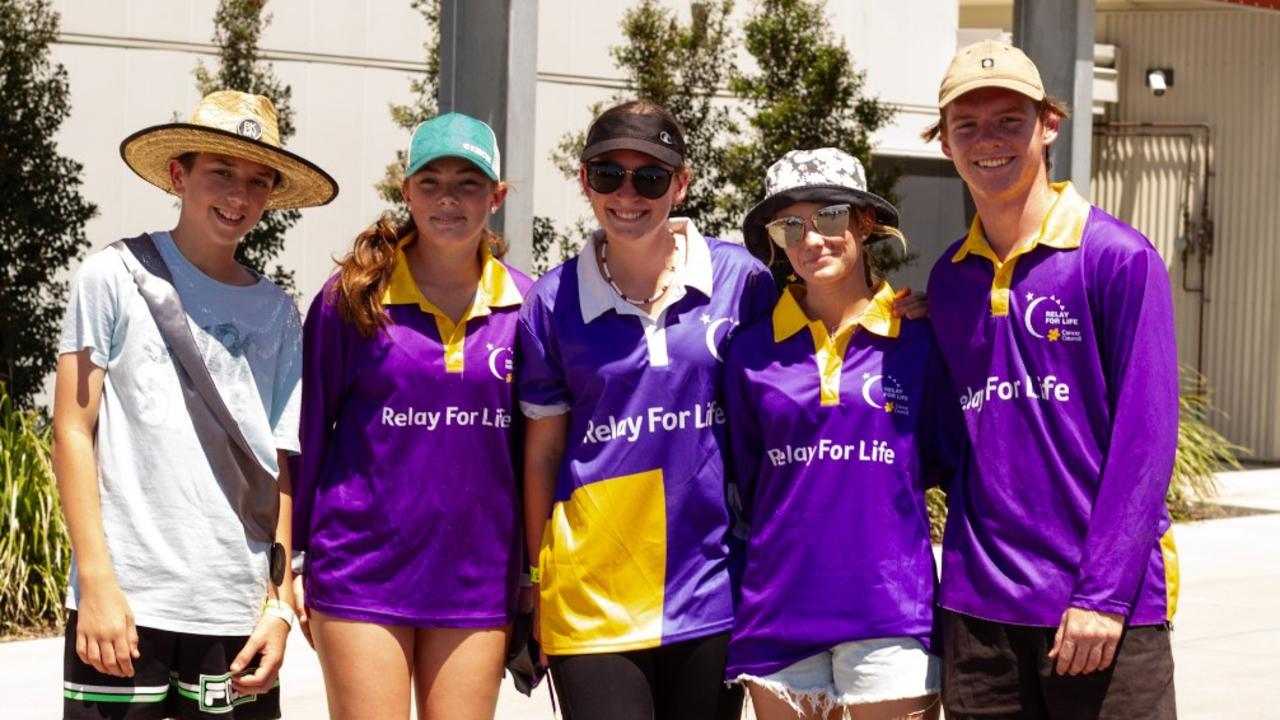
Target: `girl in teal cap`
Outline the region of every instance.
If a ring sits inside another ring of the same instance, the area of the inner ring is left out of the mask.
[[[480,120],[452,112],[421,124],[412,135],[401,192],[410,214],[399,226],[385,218],[356,238],[353,248],[310,307],[304,330],[302,461],[296,484],[295,547],[306,552],[304,582],[297,583],[298,612],[320,658],[333,717],[408,717],[412,691],[420,718],[492,718],[495,710],[506,645],[517,602],[520,557],[518,486],[512,461],[517,435],[511,367],[517,311],[531,280],[498,259],[506,247],[485,223],[506,197],[495,134]]]

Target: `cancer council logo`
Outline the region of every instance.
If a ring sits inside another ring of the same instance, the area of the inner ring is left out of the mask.
[[[882,374],[863,373],[862,397],[869,406],[887,413],[903,415],[910,415],[910,399],[901,384],[892,375]]]
[[[1055,295],[1038,295],[1028,291],[1025,296],[1027,304],[1023,317],[1025,327],[1030,336],[1053,343],[1064,342],[1081,342],[1082,336],[1078,318],[1074,317]]]
[[[497,346],[488,342],[485,347],[488,351],[488,368],[494,377],[510,384],[513,380],[513,353],[511,348],[506,346]]]
[[[724,317],[714,319],[709,315],[705,313],[700,316],[700,321],[706,326],[705,335],[705,343],[708,351],[714,359],[720,362],[724,360],[719,349],[724,346],[732,332],[739,324],[736,319]]]

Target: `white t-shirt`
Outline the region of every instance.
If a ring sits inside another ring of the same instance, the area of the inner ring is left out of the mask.
[[[101,510],[113,571],[139,626],[206,635],[247,635],[253,630],[267,592],[267,545],[246,538],[243,525],[212,472],[187,411],[173,360],[146,304],[117,251],[108,248],[85,259],[73,283],[59,343],[60,354],[90,349],[92,363],[106,370],[96,435]],[[206,276],[181,254],[167,231],[151,234],[172,275],[201,354],[227,406],[266,468],[277,470],[276,449],[298,452],[301,358],[301,328],[297,308],[289,296],[265,278],[250,286],[230,286]],[[75,609],[80,596],[77,570],[73,557],[67,606]]]

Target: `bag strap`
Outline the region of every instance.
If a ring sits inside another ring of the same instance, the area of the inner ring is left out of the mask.
[[[147,305],[163,338],[171,351],[191,420],[216,478],[245,526],[246,532],[251,538],[270,544],[274,542],[279,508],[278,483],[275,474],[265,467],[244,436],[239,424],[226,406],[198,349],[170,271],[149,233],[120,240],[110,245],[120,254]]]

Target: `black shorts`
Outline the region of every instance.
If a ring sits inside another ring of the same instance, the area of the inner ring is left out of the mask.
[[[1029,627],[994,622],[943,610],[942,617],[943,669],[943,704],[947,720],[1002,718],[1025,720],[1172,720],[1176,718],[1173,662],[1168,625],[1126,627],[1113,662],[1106,670],[1074,676],[1057,674],[1048,653],[1052,647],[1057,628]]]
[[[64,718],[71,720],[127,719],[132,720],[162,720],[166,718],[236,720],[270,720],[280,717],[279,682],[268,693],[261,695],[240,695],[231,687],[229,665],[247,641],[247,636],[213,636],[182,633],[138,627],[140,658],[133,660],[134,677],[124,678],[102,674],[79,659],[75,648],[77,613],[72,610],[67,621],[64,655]]]

